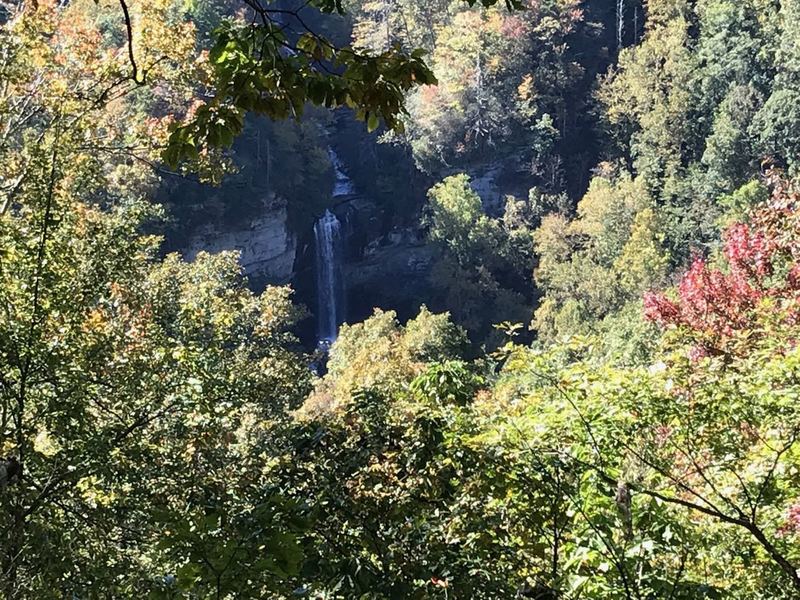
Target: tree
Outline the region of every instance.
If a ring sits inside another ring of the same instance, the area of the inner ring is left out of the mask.
[[[376,309],[374,314],[362,323],[351,325],[343,325],[331,350],[327,374],[319,381],[313,394],[307,399],[301,412],[317,417],[346,410],[359,390],[371,390],[389,397],[397,393],[429,363],[458,357],[466,348],[465,332],[451,322],[448,314],[433,314],[423,305],[418,316],[401,327],[394,312]]]
[[[547,162],[556,142],[567,128],[563,97],[578,85],[583,68],[567,52],[569,36],[575,33],[582,20],[583,12],[572,2],[527,3],[523,11],[509,13],[497,8],[489,10],[463,8],[445,19],[437,30],[432,48],[431,67],[437,79],[436,85],[424,87],[409,94],[407,137],[419,167],[428,172],[439,172],[457,162],[480,161],[503,154],[513,161],[513,168],[544,179]]]
[[[6,599],[110,595],[120,597],[245,594],[257,598],[287,582],[300,563],[300,513],[271,486],[258,458],[271,437],[263,422],[277,417],[307,392],[308,371],[294,353],[295,340],[288,330],[299,316],[286,289],[272,288],[257,297],[246,286],[235,255],[202,256],[190,266],[175,258],[158,259],[158,238],[141,233],[162,215],[142,198],[154,189],[153,163],[167,131],[164,119],[145,119],[139,103],[169,105],[169,99],[187,90],[183,74],[171,61],[186,61],[193,50],[190,27],[170,28],[171,3],[154,2],[139,8],[137,32],[154,37],[138,63],[160,85],[148,96],[129,79],[112,31],[105,30],[92,2],[65,5],[29,4],[0,33],[4,78],[0,107],[2,172],[0,202],[0,450],[5,475],[0,493],[0,592]]]
[[[430,189],[428,195],[428,210],[425,218],[429,239],[440,248],[441,253],[432,270],[431,278],[433,285],[446,297],[445,304],[450,307],[457,322],[463,325],[480,340],[491,340],[492,331],[491,326],[496,322],[508,320],[516,322],[525,319],[529,309],[525,294],[530,292],[530,279],[533,241],[528,222],[513,214],[519,207],[516,202],[509,200],[505,219],[492,218],[484,213],[481,199],[471,187],[469,177],[462,174],[449,177]],[[491,300],[494,310],[487,320],[485,315],[486,302]]]
[[[615,139],[620,141],[624,152],[629,152],[637,174],[641,174],[651,191],[665,190],[663,195],[669,196],[684,167],[684,149],[690,151],[694,148],[695,132],[691,130],[693,123],[688,117],[692,106],[692,81],[696,67],[696,58],[689,49],[689,28],[687,3],[667,1],[649,4],[648,29],[641,44],[620,51],[619,64],[605,79],[598,92],[598,99],[604,108],[603,118]]]
[[[316,8],[326,13],[344,13],[343,3],[339,0],[315,0],[292,9],[281,8],[276,3],[246,0],[245,4],[253,20],[233,19],[222,24],[215,33],[213,46],[209,51],[211,73],[206,82],[210,90],[184,122],[173,127],[164,156],[168,164],[175,165],[184,158],[197,160],[210,148],[229,146],[243,128],[245,115],[250,112],[266,115],[273,119],[300,118],[307,102],[328,108],[346,106],[355,110],[357,118],[366,122],[369,131],[376,130],[382,120],[389,128],[401,131],[403,126],[400,116],[404,109],[405,93],[418,86],[436,82],[433,74],[422,59],[425,51],[418,49],[407,52],[396,44],[381,52],[373,54],[347,46],[338,46],[307,25],[308,10]],[[505,0],[508,9],[522,7],[518,0]],[[138,69],[131,52],[133,77],[137,77]],[[498,0],[482,0],[483,6],[493,6]],[[129,35],[129,48],[133,48],[133,40]],[[477,0],[464,0],[471,5]]]
[[[423,3],[416,0],[376,0],[368,2],[349,2],[345,9],[353,15],[353,42],[355,47],[362,50],[373,52],[385,51],[397,42],[404,49],[423,48],[429,53],[435,48],[436,30],[448,20],[450,2],[443,0]]]
[[[773,193],[768,203],[753,208],[747,221],[730,224],[723,234],[724,244],[722,251],[724,266],[712,266],[703,258],[697,257],[679,282],[675,301],[660,293],[651,293],[645,297],[645,310],[649,318],[663,325],[677,326],[696,343],[698,353],[747,352],[752,337],[756,335],[777,336],[776,330],[794,321],[800,283],[798,279],[800,250],[797,245],[798,225],[797,209],[798,193],[794,184],[782,180],[774,172],[772,176]]]
[[[665,242],[674,263],[688,263],[694,250],[708,251],[719,235],[714,225],[721,215],[719,200],[759,175],[762,159],[787,167],[791,174],[795,168],[796,144],[792,132],[796,130],[797,50],[783,40],[796,39],[797,19],[793,9],[755,0],[739,3],[726,0],[705,0],[695,3],[660,1],[648,3],[648,17],[642,42],[621,52],[618,63],[603,80],[597,92],[609,153],[625,160],[637,176],[642,176],[654,200],[663,207]]]
[[[710,597],[743,598],[762,595],[788,599],[797,593],[796,554],[790,532],[797,489],[795,475],[786,470],[797,450],[797,414],[788,398],[795,393],[793,351],[786,355],[775,338],[754,343],[748,356],[736,356],[731,363],[716,359],[692,360],[683,347],[665,353],[654,365],[619,370],[593,364],[589,343],[574,342],[542,352],[513,346],[488,406],[494,407],[494,418],[482,438],[489,448],[502,444],[516,460],[514,473],[526,464],[554,482],[559,465],[564,520],[543,542],[555,560],[555,587],[566,597]],[[535,503],[537,487],[520,477],[520,490],[531,489],[530,499]]]
[[[650,199],[643,177],[632,178],[624,171],[616,173],[608,166],[606,175],[593,178],[587,193],[578,204],[576,219],[570,220],[560,213],[552,213],[543,218],[534,235],[538,266],[535,272],[536,281],[545,295],[535,315],[534,324],[542,341],[553,341],[566,336],[604,331],[608,340],[620,339],[614,329],[624,325],[613,317],[631,302],[638,302],[642,294],[656,284],[667,274],[668,257],[664,249],[659,217]],[[622,329],[631,333],[630,326],[636,320],[625,319],[629,324]]]

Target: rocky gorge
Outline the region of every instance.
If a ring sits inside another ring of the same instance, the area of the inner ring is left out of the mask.
[[[356,322],[366,318],[377,308],[395,311],[402,322],[415,316],[422,304],[442,309],[430,277],[437,251],[427,240],[421,215],[424,204],[424,190],[418,191],[412,218],[399,219],[391,200],[371,198],[350,176],[351,163],[360,159],[351,147],[340,151],[331,144],[326,152],[334,176],[329,205],[298,231],[290,216],[290,202],[302,202],[296,198],[286,199],[273,192],[266,193],[248,219],[232,223],[210,222],[197,228],[179,250],[190,261],[201,251],[213,253],[229,250],[238,251],[243,270],[255,290],[270,285],[290,284],[295,290],[297,301],[307,308],[310,316],[300,327],[300,337],[309,348],[322,339],[332,340],[331,323]],[[502,168],[495,163],[472,170],[472,186],[481,197],[487,214],[497,215],[502,213],[505,191],[498,179]],[[341,250],[335,266],[324,266],[320,249],[319,224],[326,218],[330,224],[335,220]],[[324,305],[342,294],[335,317],[329,314]]]

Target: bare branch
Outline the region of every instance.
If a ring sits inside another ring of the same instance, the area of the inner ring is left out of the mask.
[[[133,42],[133,29],[129,9],[125,0],[118,0],[122,9],[127,33],[127,45],[129,61],[132,68],[132,72],[131,79],[138,85],[142,85],[145,83],[146,73],[142,72],[140,77],[140,72],[135,57]]]

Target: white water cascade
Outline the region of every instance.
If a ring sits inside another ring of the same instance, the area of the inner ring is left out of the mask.
[[[323,347],[329,347],[336,339],[339,325],[345,320],[345,288],[342,270],[344,243],[342,224],[333,212],[326,210],[323,216],[318,219],[314,226],[314,232],[316,251],[316,264],[318,343]],[[328,152],[334,170],[335,180],[331,197],[340,198],[354,194],[354,186],[344,171],[340,160],[333,149],[329,147]]]
[[[338,328],[344,313],[344,289],[341,270],[342,256],[342,238],[341,223],[329,209],[315,224],[314,229],[316,253],[317,312],[318,324],[318,340],[320,344],[329,345],[336,339]]]
[[[355,192],[353,184],[349,177],[344,173],[342,163],[338,156],[332,148],[328,148],[328,153],[331,163],[334,169],[335,179],[334,188],[332,194],[334,198],[351,195]]]

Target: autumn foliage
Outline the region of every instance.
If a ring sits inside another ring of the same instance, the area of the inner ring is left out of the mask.
[[[728,227],[723,236],[722,260],[712,262],[702,257],[695,258],[687,272],[680,279],[674,299],[667,294],[650,292],[643,298],[646,318],[665,326],[678,326],[690,331],[704,349],[721,351],[727,349],[732,338],[741,332],[758,330],[762,315],[771,307],[770,312],[779,314],[783,323],[796,322],[800,305],[800,214],[798,208],[800,193],[796,184],[789,183],[773,172],[768,178],[773,190],[770,201],[752,211],[748,222],[737,222]]]

